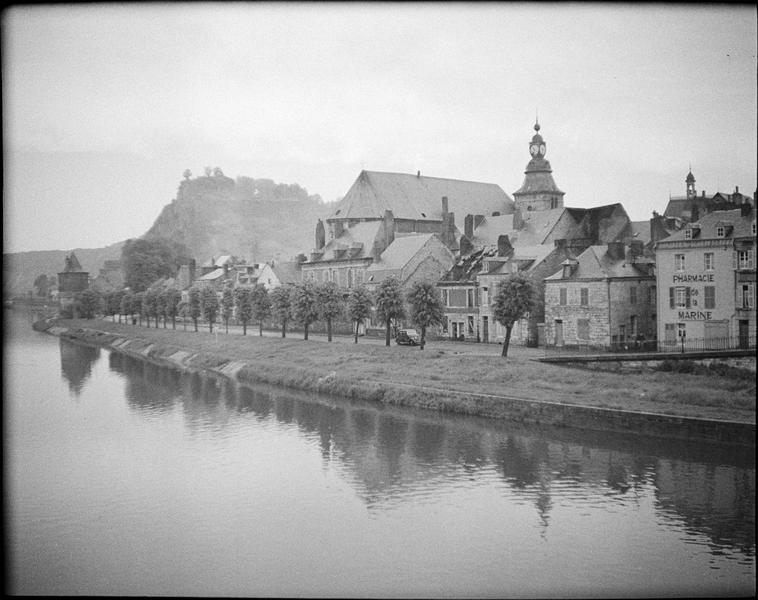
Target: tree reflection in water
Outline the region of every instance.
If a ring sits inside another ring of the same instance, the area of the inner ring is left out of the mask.
[[[67,382],[69,389],[76,398],[80,395],[84,384],[92,374],[92,366],[100,358],[100,348],[77,343],[63,338],[59,338],[60,357],[61,365],[61,373],[63,377]]]
[[[604,498],[609,502],[636,502],[640,494],[650,488],[663,517],[686,522],[693,530],[709,536],[716,548],[726,544],[752,556],[755,551],[755,465],[753,453],[728,447],[588,431],[534,427],[470,417],[457,417],[419,410],[404,409],[367,402],[341,400],[266,386],[242,387],[222,378],[179,373],[113,352],[108,364],[127,379],[127,401],[134,410],[153,415],[179,404],[188,429],[222,431],[240,418],[250,423],[270,422],[286,428],[294,427],[317,446],[323,462],[339,461],[340,471],[370,510],[381,510],[416,499],[419,489],[456,478],[499,477],[508,498],[521,498],[534,506],[544,535],[550,523],[555,493],[570,491],[571,498]],[[66,378],[80,386],[97,354],[77,346],[77,356],[90,356],[83,361],[62,358]]]

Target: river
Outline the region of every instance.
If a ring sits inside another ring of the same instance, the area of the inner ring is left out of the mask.
[[[267,387],[247,388],[222,379],[180,373],[102,349],[84,346],[31,330],[29,319],[21,310],[4,310],[4,464],[6,515],[6,593],[29,595],[111,595],[433,597],[589,597],[754,595],[755,589],[755,449],[536,427],[349,401]]]

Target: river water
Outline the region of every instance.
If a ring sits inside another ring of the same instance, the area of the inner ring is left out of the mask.
[[[4,310],[4,473],[6,512],[7,592],[17,594],[417,597],[591,597],[752,595],[755,591],[755,450],[568,430],[539,428],[354,402],[272,388],[244,388],[224,380],[179,373],[101,349],[84,346],[32,331],[23,312]]]

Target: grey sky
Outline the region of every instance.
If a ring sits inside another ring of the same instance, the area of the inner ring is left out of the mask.
[[[557,185],[566,192],[565,205],[583,207],[621,201],[633,220],[648,219],[652,210],[664,210],[669,194],[681,194],[690,162],[700,191],[756,190],[756,10],[754,6],[709,5],[391,4],[246,4],[124,4],[18,7],[3,12],[4,251],[97,247],[143,234],[175,193],[185,167],[199,175],[205,165],[220,166],[228,176],[246,175],[299,184],[329,201],[344,195],[362,168],[498,183],[510,195],[521,185],[537,110]]]

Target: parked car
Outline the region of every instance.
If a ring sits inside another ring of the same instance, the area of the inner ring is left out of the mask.
[[[418,334],[415,329],[400,329],[396,337],[396,343],[400,345],[409,345],[414,346],[418,344],[420,340],[420,336]]]

